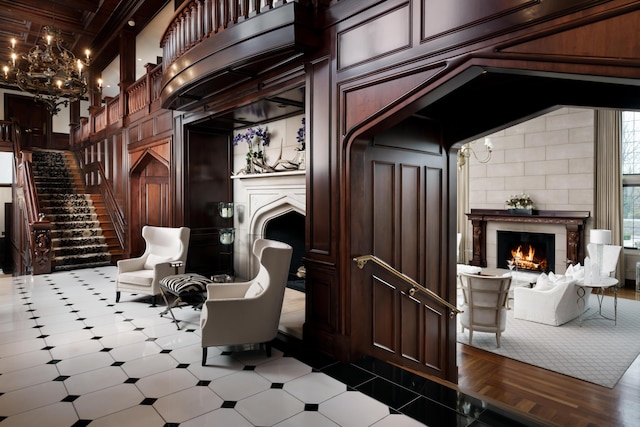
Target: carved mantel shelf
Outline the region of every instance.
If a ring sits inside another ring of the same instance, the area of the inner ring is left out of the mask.
[[[534,210],[532,215],[513,214],[506,210],[471,209],[471,212],[466,214],[473,227],[473,257],[471,261],[471,265],[483,267],[487,267],[486,254],[486,223],[491,222],[513,222],[534,224],[565,225],[567,232],[566,252],[568,264],[583,263],[585,251],[584,233],[586,224],[590,216],[590,211],[568,211]]]

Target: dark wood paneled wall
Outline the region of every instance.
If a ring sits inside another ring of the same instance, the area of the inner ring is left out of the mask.
[[[367,353],[384,357],[405,352],[423,370],[456,382],[454,319],[444,319],[441,308],[405,297],[402,285],[376,273],[374,269],[357,270],[351,258],[369,251],[380,254],[396,267],[454,303],[455,299],[455,244],[455,191],[456,167],[452,147],[536,115],[559,104],[640,109],[640,56],[636,33],[640,19],[640,0],[601,0],[492,0],[472,3],[462,0],[343,0],[317,12],[317,47],[292,60],[260,72],[254,77],[242,74],[242,83],[196,88],[204,94],[216,93],[194,111],[162,117],[161,112],[127,125],[128,135],[124,143],[130,153],[172,129],[174,140],[168,143],[166,157],[171,162],[171,223],[184,223],[189,181],[181,166],[187,164],[184,123],[224,113],[296,84],[306,77],[306,106],[309,159],[307,174],[307,315],[304,340],[318,349],[346,360]],[[364,304],[370,315],[359,316]],[[424,341],[408,339],[414,336],[428,337]],[[239,42],[233,49],[250,48]],[[122,164],[121,173],[129,172],[128,165]],[[378,153],[389,152],[388,159]]]

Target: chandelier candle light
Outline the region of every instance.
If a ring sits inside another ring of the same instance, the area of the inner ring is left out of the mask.
[[[5,82],[16,85],[23,91],[33,94],[36,101],[45,103],[48,110],[52,115],[56,115],[60,110],[60,105],[68,106],[69,102],[82,99],[88,90],[86,75],[91,61],[89,49],[85,50],[85,58],[76,58],[72,52],[63,46],[60,30],[52,25],[43,27],[42,45],[36,45],[30,49],[28,53],[24,54],[16,52],[16,39],[11,39],[11,59],[3,68]],[[97,89],[101,91],[102,81],[98,80]]]

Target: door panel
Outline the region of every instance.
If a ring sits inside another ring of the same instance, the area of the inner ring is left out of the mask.
[[[441,266],[448,264],[447,219],[444,200],[446,192],[447,156],[429,136],[421,134],[421,128],[410,123],[395,136],[393,129],[373,138],[361,152],[352,152],[352,204],[351,217],[353,233],[351,239],[354,256],[372,254],[438,295],[447,296],[446,270]],[[369,355],[443,378],[448,378],[447,365],[451,352],[455,353],[455,346],[447,342],[449,326],[448,308],[420,292],[410,295],[411,285],[370,261],[362,270],[352,268],[351,292],[352,310],[352,334],[355,354]],[[414,130],[410,144],[404,144],[403,136],[407,134],[407,128]],[[415,143],[421,136],[424,141],[421,145]]]

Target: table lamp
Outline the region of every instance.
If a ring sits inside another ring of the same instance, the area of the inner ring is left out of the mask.
[[[595,279],[597,276],[597,281],[600,282],[603,275],[602,271],[603,253],[603,246],[611,243],[611,230],[599,229],[592,229],[590,232],[590,243],[595,244],[596,246],[596,259],[595,264],[597,265],[592,265],[592,275]]]

